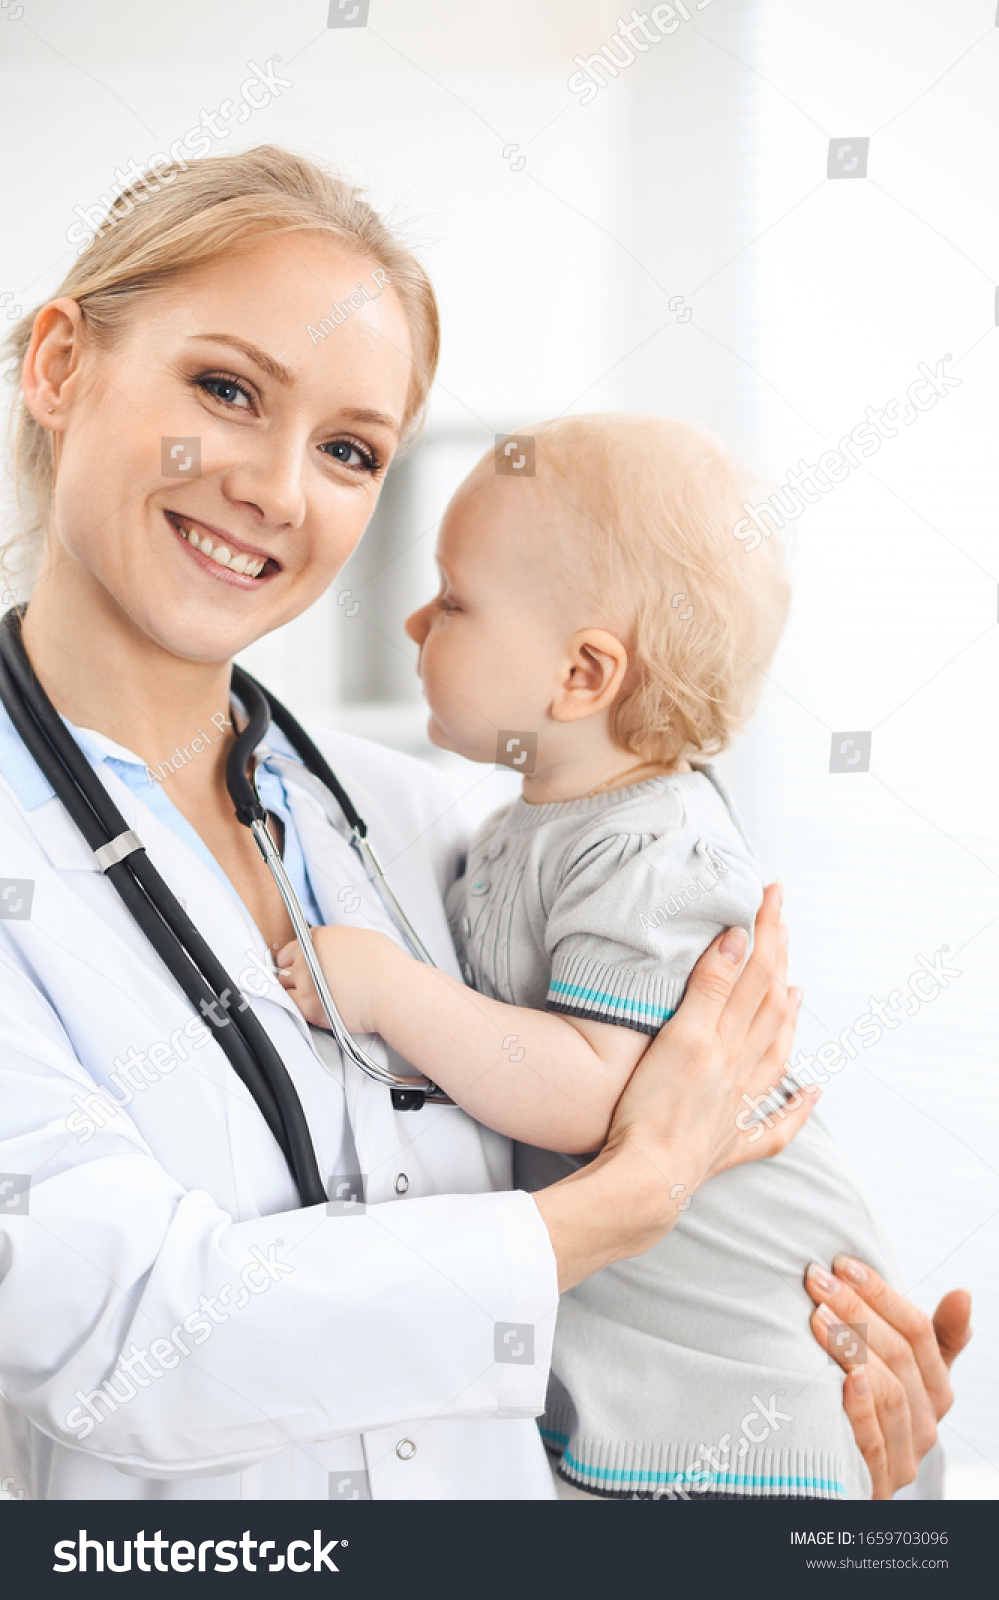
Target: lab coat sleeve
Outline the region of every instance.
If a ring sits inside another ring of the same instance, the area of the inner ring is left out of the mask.
[[[237,1471],[290,1445],[434,1418],[530,1417],[543,1409],[557,1299],[555,1263],[547,1231],[530,1195],[520,1192],[422,1198],[331,1217],[320,1207],[235,1222],[204,1191],[186,1191],[153,1157],[138,1130],[122,1111],[85,1139],[74,1097],[95,1090],[45,996],[18,965],[0,952],[0,1381],[6,1399],[49,1436],[141,1477],[182,1478]]]

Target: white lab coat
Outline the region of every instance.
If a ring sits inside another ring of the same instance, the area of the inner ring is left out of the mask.
[[[212,1038],[201,1036],[190,1009],[55,798],[26,810],[0,775],[0,879],[31,880],[31,918],[0,918],[0,1480],[26,1498],[553,1498],[543,1450],[532,1420],[543,1408],[557,1302],[555,1261],[543,1221],[528,1194],[508,1191],[510,1154],[505,1143],[453,1106],[394,1113],[388,1092],[340,1060],[325,1037],[325,1066],[298,1012],[272,979],[258,930],[233,893],[105,766],[101,775],[129,826],[232,976],[251,1000],[292,1076],[306,1111],[324,1178],[341,1172],[345,1107],[367,1189],[364,1215],[327,1216],[324,1208],[301,1210],[283,1158],[249,1094]],[[461,844],[453,807],[443,781],[427,766],[358,739],[330,736],[323,749],[363,815],[395,890],[438,964],[455,971],[441,897]],[[287,767],[290,800],[317,899],[330,922],[359,898],[370,926],[391,927],[339,829]],[[114,1061],[136,1051],[132,1098],[121,1110],[91,1097],[109,1084],[117,1101],[130,1092]],[[533,1329],[534,1362],[522,1357],[524,1329]],[[494,1360],[496,1347],[522,1358]]]

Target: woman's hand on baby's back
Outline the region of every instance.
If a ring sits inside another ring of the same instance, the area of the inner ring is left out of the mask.
[[[787,940],[780,916],[782,894],[778,885],[770,885],[756,920],[753,954],[742,967],[748,941],[743,929],[730,929],[710,946],[693,969],[682,1004],[645,1053],[619,1102],[608,1144],[628,1141],[644,1150],[671,1180],[682,1179],[685,1200],[707,1179],[737,1164],[779,1153],[807,1120],[818,1094],[798,1094],[784,1105],[761,1120],[755,1120],[755,1104],[776,1090],[785,1072],[800,1004],[800,992],[786,988]],[[676,1128],[685,1130],[682,1150],[676,1147]]]
[[[873,1499],[887,1499],[914,1479],[921,1459],[937,1440],[937,1425],[954,1401],[948,1370],[970,1338],[971,1297],[966,1291],[956,1289],[943,1297],[932,1319],[904,1296],[891,1288],[872,1268],[847,1256],[836,1256],[831,1273],[815,1262],[809,1266],[804,1283],[816,1306],[810,1325],[817,1340],[848,1374],[844,1384],[844,1406],[871,1474]]]

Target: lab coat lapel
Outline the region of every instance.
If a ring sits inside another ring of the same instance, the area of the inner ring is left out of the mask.
[[[273,976],[266,945],[248,912],[231,889],[227,889],[192,851],[105,765],[98,774],[129,828],[137,832],[149,857],[238,988],[249,981],[251,994],[286,1011],[307,1038],[308,1031],[301,1014]],[[24,822],[57,871],[100,873],[96,859],[61,803],[56,798],[30,810],[20,810]],[[162,978],[165,968],[147,941],[137,937],[134,950],[154,974]]]

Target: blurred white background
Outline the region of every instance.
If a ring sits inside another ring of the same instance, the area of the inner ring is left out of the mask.
[[[958,1367],[958,1403],[943,1427],[952,1496],[999,1497],[999,1275],[999,1107],[995,965],[999,951],[996,498],[999,56],[994,0],[705,0],[583,105],[568,78],[617,31],[618,5],[601,0],[371,0],[366,27],[327,28],[327,0],[175,0],[165,11],[118,0],[10,0],[0,15],[5,210],[0,309],[35,305],[65,273],[74,211],[110,193],[115,167],[144,161],[238,94],[249,61],[272,61],[289,86],[212,148],[276,140],[336,162],[409,230],[432,274],[443,305],[444,355],[425,443],[393,471],[364,544],[325,599],[291,628],[254,648],[246,662],[303,715],[440,759],[428,746],[403,616],[433,590],[435,525],[459,477],[502,431],[562,411],[650,410],[704,423],[777,484],[803,458],[812,461],[940,361],[959,381],[795,524],[794,613],[752,730],[724,761],[766,869],[785,878],[795,977],[806,989],[799,1043],[810,1050],[835,1037],[943,945],[961,977],[832,1080],[823,1107],[897,1249],[897,1285],[928,1309],[953,1285],[975,1292],[977,1337]],[[511,777],[449,760],[477,816],[508,795]],[[871,731],[870,771],[830,774],[832,734]],[[829,148],[870,138],[866,178],[829,180]]]

